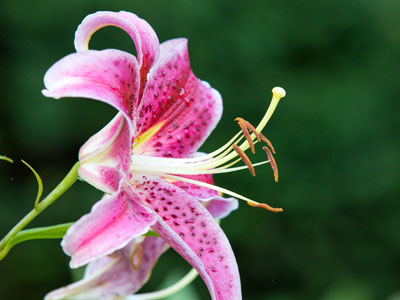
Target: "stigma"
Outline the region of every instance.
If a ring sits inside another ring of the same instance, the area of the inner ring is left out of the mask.
[[[219,174],[248,169],[252,176],[256,176],[255,167],[269,163],[273,171],[274,181],[278,182],[278,168],[274,156],[276,152],[270,141],[261,132],[267,124],[274,112],[281,98],[285,97],[286,93],[284,89],[280,87],[276,87],[272,89],[272,98],[269,106],[264,116],[256,127],[244,119],[239,117],[235,119],[241,130],[235,135],[224,145],[211,153],[188,158],[174,158],[156,157],[132,154],[131,172],[136,173],[159,176],[171,181],[181,181],[212,189],[245,201],[252,207],[260,207],[273,212],[281,212],[282,208],[274,208],[264,203],[260,203],[221,187],[184,177],[186,175],[215,174]],[[256,163],[252,163],[246,152],[249,148],[254,155],[258,143],[265,144],[262,148],[265,152],[266,156],[266,160]],[[242,161],[245,165],[237,166],[235,165]]]

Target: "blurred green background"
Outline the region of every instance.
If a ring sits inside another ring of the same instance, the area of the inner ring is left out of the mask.
[[[36,182],[31,172],[17,160],[22,158],[30,163],[43,177],[46,193],[55,186],[75,162],[80,146],[111,119],[115,111],[103,103],[87,100],[66,99],[58,101],[42,97],[43,75],[54,62],[73,51],[74,30],[87,14],[100,10],[126,10],[136,13],[152,25],[161,41],[177,37],[188,37],[192,69],[198,77],[207,81],[223,95],[225,109],[223,118],[202,150],[209,151],[222,144],[238,130],[232,119],[239,115],[256,124],[263,115],[269,101],[271,88],[279,84],[288,92],[264,133],[275,145],[280,173],[280,182],[274,184],[271,169],[260,166],[254,179],[247,171],[215,177],[217,184],[260,201],[284,208],[284,214],[273,214],[241,204],[241,208],[221,223],[233,246],[240,268],[244,299],[266,299],[271,300],[308,299],[341,300],[400,299],[400,259],[399,138],[400,2],[393,0],[370,1],[366,0],[182,1],[85,0],[57,1],[6,0],[0,3],[0,90],[1,96],[0,133],[0,153],[16,159],[16,164],[0,163],[0,234],[4,235],[32,206],[36,193]],[[45,293],[71,281],[71,274],[58,240],[29,242],[16,246],[0,265],[0,299],[41,299]],[[84,182],[79,182],[30,226],[42,226],[72,221],[89,211],[102,194]],[[144,290],[155,290],[165,281],[189,270],[187,263],[170,250],[160,261],[150,282]],[[134,52],[133,43],[126,34],[115,28],[107,28],[95,34],[91,48],[116,48]],[[202,281],[197,278],[191,298],[210,299]],[[253,161],[264,159],[261,150]]]

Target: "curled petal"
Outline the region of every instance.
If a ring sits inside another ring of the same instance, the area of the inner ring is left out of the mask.
[[[137,54],[137,58],[140,69],[140,98],[147,79],[147,74],[159,54],[159,42],[156,34],[150,25],[144,20],[132,13],[123,11],[119,12],[112,12],[104,11],[89,15],[82,21],[75,34],[75,47],[78,52],[86,51],[91,37],[96,31],[105,26],[115,26],[120,28],[129,34],[135,44]]]
[[[107,255],[123,247],[134,238],[147,232],[150,226],[154,224],[156,220],[156,216],[147,209],[136,203],[142,201],[129,187],[125,187],[111,196],[106,196],[94,205],[90,213],[80,218],[68,231],[61,244],[65,252],[71,256],[70,267],[75,268],[81,266],[100,257]]]
[[[152,132],[151,136],[134,148],[134,153],[154,156],[175,157],[184,157],[193,153],[197,150],[217,124],[222,114],[222,100],[220,94],[206,83],[199,80],[190,70],[187,48],[187,41],[183,39],[176,39],[165,42],[161,45],[160,58],[156,65],[150,70],[148,82],[144,92],[143,99],[138,109],[135,137],[141,134],[145,135],[148,131]],[[152,131],[155,127],[158,130]]]
[[[197,270],[202,277],[208,288],[213,300],[232,300],[241,299],[240,280],[237,264],[232,250],[228,240],[220,227],[214,220],[212,216],[202,204],[187,193],[170,183],[157,177],[137,174],[134,178],[136,191],[140,194],[159,216],[158,222],[151,227],[165,240]]]
[[[70,54],[57,62],[45,73],[44,82],[46,89],[42,91],[45,96],[58,99],[62,97],[81,97],[95,99],[108,103],[124,113],[127,118],[131,120],[131,115],[134,102],[138,100],[139,84],[139,71],[137,62],[135,57],[125,52],[117,50],[90,50],[85,52]]]
[[[85,274],[83,279],[77,282],[53,291],[46,296],[45,300],[74,299],[111,299],[128,296],[141,288],[148,280],[152,269],[161,254],[167,250],[169,246],[160,237],[148,237],[144,238],[136,238],[122,249],[116,251],[111,255],[102,257],[89,263],[86,269]],[[133,260],[136,260],[138,267],[135,266]]]
[[[81,148],[79,154],[80,165],[79,168],[79,176],[97,188],[105,192],[110,193],[117,191],[120,181],[127,176],[130,164],[130,130],[127,122],[123,115],[120,113],[115,116],[113,120],[100,131],[89,139]]]

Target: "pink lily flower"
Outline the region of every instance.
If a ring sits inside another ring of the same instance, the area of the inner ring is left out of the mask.
[[[110,254],[126,246],[133,240],[141,236],[151,228],[190,263],[200,274],[208,288],[212,299],[241,299],[240,279],[237,264],[228,239],[204,205],[196,199],[198,192],[215,200],[216,195],[210,195],[209,189],[227,194],[244,200],[251,205],[279,211],[217,186],[210,182],[210,174],[239,170],[244,167],[231,168],[233,159],[243,160],[254,175],[254,165],[250,162],[244,151],[250,147],[254,152],[254,141],[270,143],[260,132],[267,123],[284,92],[282,88],[275,88],[272,103],[264,118],[256,128],[243,119],[237,119],[247,140],[238,146],[241,132],[219,149],[209,154],[196,154],[197,150],[217,124],[222,114],[222,101],[219,93],[204,82],[195,77],[190,68],[186,39],[175,39],[159,44],[156,34],[147,22],[128,12],[99,12],[86,17],[76,31],[75,46],[77,53],[71,54],[54,64],[45,75],[45,96],[56,98],[67,97],[85,97],[99,100],[114,106],[119,112],[107,126],[87,141],[79,153],[79,176],[108,195],[94,205],[91,212],[81,218],[69,229],[62,242],[63,249],[71,258],[70,266],[75,268]],[[122,51],[110,49],[100,51],[88,50],[89,41],[94,32],[105,26],[116,26],[126,31],[135,42],[137,57]],[[264,147],[274,171],[277,180],[277,169],[270,148]],[[220,203],[225,203],[221,196]]]
[[[159,258],[169,247],[167,243],[161,238],[157,237],[138,237],[129,242],[124,248],[117,250],[111,254],[92,261],[87,265],[83,279],[69,285],[53,291],[46,295],[45,300],[80,299],[113,299],[126,297],[137,292],[149,279],[153,267]],[[237,200],[232,198],[228,199],[222,198],[214,191],[210,190],[206,195],[198,193],[192,194],[197,197],[211,196],[211,198],[205,199],[196,198],[201,201],[207,201],[206,206],[208,210],[214,218],[219,219],[223,218],[238,207]],[[182,184],[181,188],[186,188]]]

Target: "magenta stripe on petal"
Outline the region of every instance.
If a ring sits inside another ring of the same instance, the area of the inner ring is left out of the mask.
[[[71,256],[70,267],[75,268],[84,265],[93,260],[102,256],[107,255],[123,247],[134,238],[147,232],[149,228],[156,220],[155,215],[136,203],[142,201],[127,187],[112,195],[105,197],[94,205],[90,213],[80,218],[68,231],[64,237],[61,245],[66,253]]]

